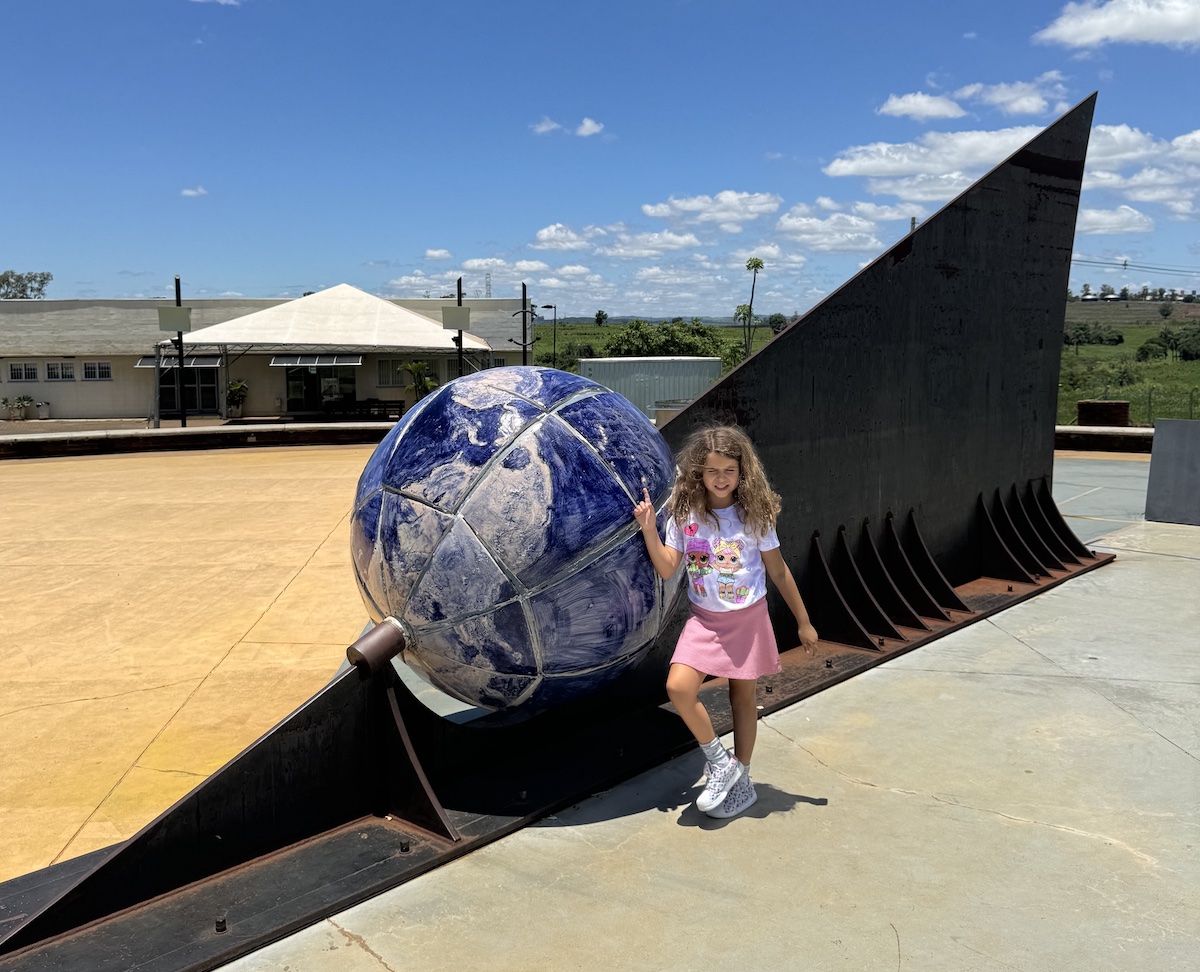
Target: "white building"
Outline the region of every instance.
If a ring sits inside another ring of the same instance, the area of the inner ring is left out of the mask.
[[[414,402],[411,379],[400,366],[422,360],[438,384],[458,376],[459,352],[453,340],[458,332],[442,328],[442,308],[456,305],[455,299],[386,300],[344,284],[299,299],[191,300],[184,305],[191,308],[191,331],[184,335],[183,391],[187,414],[226,415],[225,390],[230,379],[243,379],[249,388],[243,415],[395,414]],[[175,306],[173,300],[0,300],[0,397],[26,396],[47,403],[54,418],[112,418],[151,417],[157,404],[161,417],[177,417],[175,334],[160,331],[158,309]],[[470,330],[463,333],[462,373],[521,361],[523,307],[519,299],[463,298],[470,311]]]

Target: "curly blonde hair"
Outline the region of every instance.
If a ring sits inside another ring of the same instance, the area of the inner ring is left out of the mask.
[[[745,522],[752,533],[760,537],[775,526],[781,503],[779,495],[772,490],[753,445],[745,433],[735,426],[707,426],[692,433],[677,456],[679,472],[668,506],[671,514],[678,523],[684,523],[691,512],[717,526],[717,518],[710,506],[703,479],[707,458],[711,452],[736,460],[739,466],[739,484],[733,497],[742,508]]]

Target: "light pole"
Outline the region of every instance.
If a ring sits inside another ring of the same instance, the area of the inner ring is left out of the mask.
[[[556,305],[542,305],[542,309],[553,309],[552,339],[553,367],[558,369],[556,337],[557,313]]]
[[[527,365],[528,350],[537,342],[537,337],[527,340],[527,326],[532,326],[532,321],[536,316],[536,305],[530,306],[527,293],[527,285],[522,282],[522,309],[512,314],[511,316],[522,316],[522,340],[519,342],[511,338],[508,339],[509,343],[514,343],[522,349],[522,366]]]

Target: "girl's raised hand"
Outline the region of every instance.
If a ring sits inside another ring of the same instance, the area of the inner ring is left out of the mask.
[[[656,515],[653,504],[649,495],[648,489],[644,487],[643,490],[644,499],[634,507],[633,515],[636,521],[643,530],[650,529],[656,529]]]

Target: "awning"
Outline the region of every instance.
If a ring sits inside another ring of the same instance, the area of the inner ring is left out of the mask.
[[[221,366],[221,356],[194,355],[184,357],[184,366],[190,368],[202,368],[215,369]],[[159,365],[162,370],[177,366],[179,356],[164,354],[161,359]],[[143,356],[137,362],[134,368],[155,368],[155,356]]]
[[[362,366],[362,355],[338,354],[311,355],[277,355],[272,357],[269,366],[276,367],[344,366]]]

